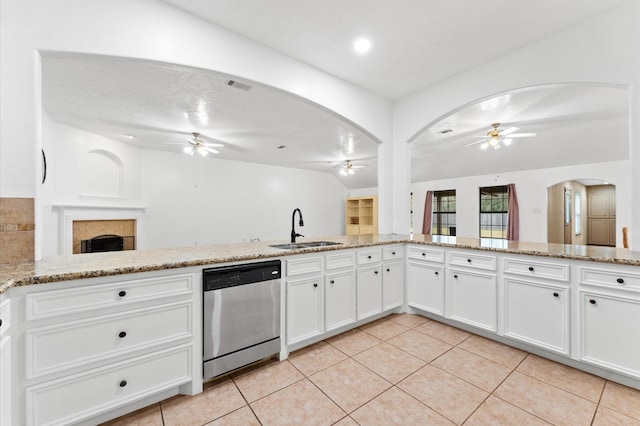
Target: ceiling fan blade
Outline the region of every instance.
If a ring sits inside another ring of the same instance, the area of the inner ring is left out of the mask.
[[[487,141],[486,136],[485,139],[484,139],[470,143],[464,146],[466,147],[474,145],[480,143]]]
[[[516,137],[533,137],[537,135],[537,133],[518,133],[514,134],[510,134],[509,137],[511,138]]]
[[[210,153],[215,154],[219,154],[220,152],[214,149],[209,147],[205,147],[204,150]]]
[[[502,135],[507,135],[516,131],[520,129],[517,127],[511,127],[509,128],[508,128],[499,132],[501,136]]]
[[[220,147],[220,148],[224,147],[224,144],[218,143],[204,143],[203,145],[206,147]]]

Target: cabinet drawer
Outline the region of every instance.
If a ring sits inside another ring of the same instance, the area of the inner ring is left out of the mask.
[[[0,336],[4,335],[9,329],[11,323],[11,319],[10,300],[8,299],[0,302]]]
[[[323,267],[322,260],[322,256],[317,256],[313,257],[307,257],[297,258],[291,259],[286,261],[287,269],[287,276],[293,276],[306,274],[311,273],[320,273]]]
[[[519,275],[564,281],[569,281],[570,277],[570,270],[569,265],[556,264],[536,261],[531,261],[523,259],[504,258],[504,272],[507,273]]]
[[[25,315],[27,320],[33,320],[48,318],[80,312],[93,311],[97,309],[116,306],[122,306],[141,301],[193,294],[193,275],[189,274],[133,280],[104,284],[99,284],[68,289],[45,291],[25,295]]]
[[[443,249],[430,248],[425,246],[426,247],[408,247],[408,258],[412,259],[421,260],[425,260],[433,262],[444,263],[444,259],[445,257]]]
[[[361,251],[357,253],[357,265],[364,265],[379,262],[381,261],[381,252],[380,248],[375,250],[371,250]]]
[[[192,354],[192,348],[189,344],[122,362],[61,379],[26,388],[26,412],[28,425],[69,425],[165,390],[171,389],[191,381],[190,375]]]
[[[341,268],[353,267],[355,264],[355,252],[339,252],[335,254],[329,254],[325,256],[325,269],[329,270]]]
[[[384,247],[383,250],[383,255],[382,257],[384,261],[398,259],[402,259],[404,253],[403,252],[403,248],[400,246],[394,246],[390,247]]]
[[[76,322],[64,323],[25,331],[26,357],[26,378],[29,379],[53,372],[58,372],[67,368],[84,365],[118,355],[130,353],[136,350],[191,337],[192,333],[191,325],[192,305],[190,301],[137,310],[128,313],[109,315]]]
[[[495,271],[497,268],[497,257],[492,255],[482,255],[474,253],[468,253],[451,251],[453,252],[449,252],[449,265],[464,266],[481,269]]]
[[[611,270],[606,270],[587,268],[581,268],[580,273],[580,280],[581,284],[585,284],[608,287],[637,290],[640,290],[640,274]]]

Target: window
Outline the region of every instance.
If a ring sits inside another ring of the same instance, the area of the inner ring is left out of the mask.
[[[456,236],[456,194],[455,190],[448,190],[446,191],[434,191],[433,196],[432,235],[447,235]]]
[[[480,187],[480,238],[493,238],[506,239],[508,211],[508,199],[507,186]]]
[[[576,236],[581,235],[581,192],[577,191],[574,196],[575,198],[574,212],[575,220],[574,219],[575,227],[575,234]]]

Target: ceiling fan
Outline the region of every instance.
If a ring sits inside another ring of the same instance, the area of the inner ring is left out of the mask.
[[[481,149],[485,149],[492,147],[495,149],[500,149],[502,145],[507,146],[511,144],[512,138],[533,137],[537,135],[537,133],[513,133],[520,129],[517,127],[510,127],[503,130],[499,130],[500,123],[494,123],[491,125],[493,129],[487,132],[486,136],[477,136],[484,138],[466,145],[465,147],[474,145],[482,142]]]
[[[354,166],[351,162],[351,160],[345,160],[345,164],[341,166],[340,173],[345,176],[355,174],[355,169],[363,168],[365,166]]]
[[[187,138],[188,145],[183,148],[186,154],[193,155],[196,153],[205,156],[209,154],[217,154],[220,152],[217,150],[213,147],[220,148],[225,146],[219,143],[205,143],[200,137],[200,135],[197,131],[192,133],[193,138]]]

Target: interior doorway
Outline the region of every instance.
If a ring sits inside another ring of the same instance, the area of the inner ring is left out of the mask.
[[[616,186],[606,182],[589,179],[578,179],[570,181],[561,182],[547,189],[547,221],[548,235],[547,239],[548,243],[609,246],[615,247],[617,242],[616,221]]]

